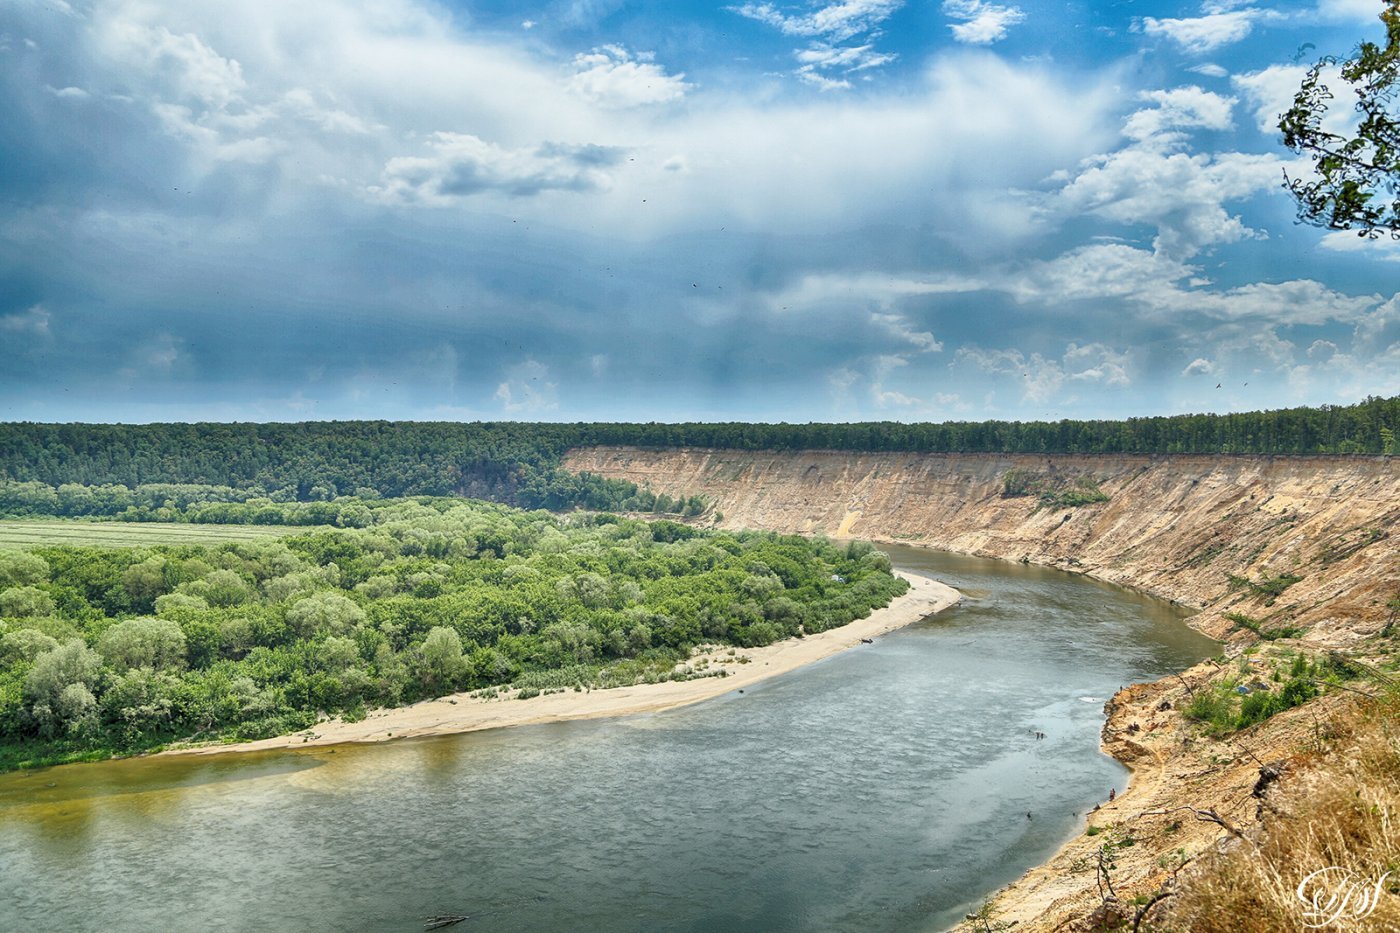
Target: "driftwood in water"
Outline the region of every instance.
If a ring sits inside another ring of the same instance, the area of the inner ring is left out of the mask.
[[[424,922],[424,926],[425,930],[436,930],[452,926],[465,921],[469,918],[465,916],[447,915],[427,917]]]

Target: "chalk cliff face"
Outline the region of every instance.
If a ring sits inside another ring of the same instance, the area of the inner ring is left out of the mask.
[[[565,467],[637,482],[659,492],[707,495],[723,515],[722,526],[870,538],[1048,565],[1131,586],[1203,610],[1192,624],[1219,638],[1238,627],[1222,613],[1241,612],[1271,627],[1301,626],[1312,644],[1343,647],[1373,634],[1386,623],[1385,602],[1400,589],[1400,463],[1384,458],[1326,457],[1287,458],[1179,456],[1168,457],[787,452],[594,448],[572,451]],[[1010,471],[1051,488],[1092,482],[1109,500],[1080,506],[1046,506],[1035,495],[1005,496],[1005,479]],[[1268,596],[1230,580],[1231,575],[1260,584],[1283,577],[1301,577],[1269,603]]]

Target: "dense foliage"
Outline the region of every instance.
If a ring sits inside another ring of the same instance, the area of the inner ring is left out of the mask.
[[[1223,415],[1188,415],[1108,421],[807,424],[581,424],[354,422],[247,424],[61,425],[22,423],[0,424],[0,479],[94,486],[109,485],[199,484],[231,487],[280,501],[330,500],[339,496],[466,495],[536,508],[562,509],[574,505],[611,510],[649,511],[648,492],[619,481],[565,473],[557,468],[569,448],[593,445],[630,445],[653,448],[686,446],[737,449],[1027,453],[1396,454],[1400,419],[1399,397],[1356,404]]]
[[[511,683],[526,689],[624,683],[686,676],[678,666],[699,642],[755,646],[844,624],[887,602],[908,586],[889,572],[889,559],[871,547],[757,533],[705,532],[673,521],[643,522],[603,513],[560,517],[480,502],[427,498],[356,503],[369,517],[364,528],[318,529],[298,537],[221,545],[112,549],[56,547],[0,552],[0,766],[149,748],[176,739],[252,738],[295,731],[324,714],[362,715],[365,706],[392,706],[464,689],[487,689]]]

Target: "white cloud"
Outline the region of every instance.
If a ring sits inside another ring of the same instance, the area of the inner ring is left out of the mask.
[[[39,303],[24,311],[0,317],[0,332],[29,335],[46,338],[51,335],[50,329],[51,313]]]
[[[942,10],[949,18],[961,21],[950,26],[955,40],[966,44],[987,45],[1006,38],[1008,28],[1024,21],[1027,15],[1017,7],[1000,5],[979,0],[944,0]]]
[[[1188,68],[1189,71],[1209,77],[1218,78],[1223,78],[1228,76],[1229,72],[1223,67],[1217,64],[1211,63],[1204,63]]]
[[[872,368],[870,389],[872,402],[877,409],[896,408],[907,408],[922,405],[923,401],[919,398],[891,388],[886,388],[886,382],[894,372],[908,366],[908,360],[900,355],[880,355],[875,358]]]
[[[800,80],[816,87],[822,91],[849,90],[852,86],[851,82],[843,78],[829,78],[808,67],[798,69],[796,73]]]
[[[1319,0],[1318,11],[1324,18],[1346,21],[1376,22],[1383,7],[1381,0]]]
[[[928,331],[915,331],[907,320],[901,315],[891,313],[877,312],[870,315],[871,321],[901,340],[913,345],[920,352],[937,352],[942,350],[942,344]]]
[[[1130,147],[1094,160],[1056,196],[1058,210],[1074,213],[1089,213],[1125,224],[1148,224],[1158,228],[1154,247],[1170,256],[1186,259],[1208,246],[1261,236],[1223,208],[1226,201],[1243,199],[1279,187],[1283,163],[1273,156],[1227,153],[1215,156],[1156,151],[1150,148]]]
[[[845,89],[851,86],[850,81],[845,78],[828,78],[819,71],[834,71],[847,75],[883,66],[895,60],[897,56],[891,53],[876,52],[872,44],[850,47],[836,47],[820,44],[816,44],[805,50],[798,50],[794,54],[799,64],[796,74],[799,78],[824,90]]]
[[[570,90],[589,101],[603,107],[626,108],[673,102],[682,99],[691,86],[684,81],[684,74],[668,75],[663,67],[643,55],[634,55],[622,47],[609,45],[575,57],[573,64],[576,72],[566,82]]]
[[[1339,352],[1339,347],[1331,341],[1319,339],[1314,341],[1308,348],[1306,352],[1309,358],[1321,364],[1325,364]]]
[[[1198,357],[1190,362],[1182,371],[1182,376],[1203,375],[1213,375],[1215,372],[1215,363],[1210,359]]]
[[[1273,155],[1232,152],[1187,154],[1188,130],[1229,130],[1234,99],[1193,87],[1143,93],[1142,98],[1156,105],[1130,114],[1124,125],[1124,134],[1132,141],[1121,149],[1093,157],[1041,206],[1051,214],[1074,215],[1087,213],[1127,225],[1147,224],[1157,228],[1155,247],[1173,258],[1187,259],[1209,246],[1263,236],[1226,210],[1224,204],[1278,189],[1286,163]]]
[[[165,378],[171,375],[177,367],[188,362],[187,356],[181,348],[182,341],[168,333],[160,333],[137,344],[127,355],[127,364],[117,371],[117,377],[126,382],[137,382],[154,378]]]
[[[493,397],[500,402],[502,411],[510,415],[536,415],[558,409],[558,384],[550,380],[549,367],[532,358],[508,368],[506,378],[499,384]]]
[[[974,292],[986,288],[983,280],[957,275],[902,276],[873,273],[844,274],[819,273],[805,275],[794,283],[772,294],[767,301],[770,311],[795,312],[826,305],[845,306],[856,304],[888,313],[896,302],[905,298]]]
[[[1248,36],[1257,21],[1270,17],[1265,11],[1253,8],[1226,12],[1219,12],[1196,18],[1165,18],[1144,17],[1141,24],[1142,31],[1151,36],[1163,36],[1175,42],[1188,52],[1196,54],[1205,54],[1224,46],[1237,42]]]
[[[904,5],[903,0],[843,0],[800,15],[786,14],[770,3],[748,3],[728,9],[741,15],[777,28],[785,34],[818,39],[806,49],[793,52],[800,65],[795,73],[799,79],[824,91],[849,89],[852,85],[848,78],[830,76],[821,72],[836,72],[847,75],[880,67],[897,59],[897,54],[876,52],[873,43],[853,46],[842,46],[838,44],[866,34],[878,35],[878,26]]]
[[[1171,131],[1190,129],[1227,130],[1233,127],[1233,108],[1236,101],[1193,85],[1176,89],[1147,91],[1139,95],[1139,99],[1153,103],[1155,107],[1139,110],[1130,115],[1124,126],[1125,135],[1140,141]],[[1167,139],[1175,143],[1180,137],[1171,134]]]
[[[1323,236],[1319,245],[1328,251],[1362,254],[1370,259],[1393,262],[1400,262],[1400,241],[1387,237],[1372,237],[1348,231],[1332,231]]]
[[[89,98],[91,96],[89,92],[84,89],[73,86],[69,86],[61,88],[55,88],[50,86],[46,86],[46,90],[58,98],[80,100]]]
[[[1291,107],[1295,96],[1308,70],[1306,65],[1272,65],[1260,71],[1236,75],[1232,79],[1232,84],[1241,92],[1252,109],[1260,130],[1266,133],[1277,133],[1280,115]]]
[[[373,198],[387,203],[449,206],[476,195],[495,193],[518,197],[534,196],[547,191],[589,192],[604,189],[611,184],[607,170],[623,159],[623,150],[601,146],[548,143],[529,148],[507,149],[468,134],[436,133],[429,140],[429,156],[400,156],[389,159],[384,168],[381,184],[367,189]]]
[[[840,42],[870,31],[878,26],[904,5],[904,0],[844,0],[823,6],[809,13],[797,15],[786,14],[770,3],[746,3],[729,9],[738,14],[774,27],[788,35],[825,38],[832,41]]]
[[[973,365],[986,373],[1010,377],[1021,385],[1024,402],[1045,402],[1057,397],[1067,382],[1089,383],[1116,387],[1129,386],[1132,381],[1129,375],[1130,357],[1126,351],[1119,351],[1100,343],[1080,344],[1071,341],[1059,359],[1048,358],[1037,352],[1028,355],[1017,349],[985,349],[975,346],[960,347],[955,355],[955,363]]]
[[[1384,304],[1359,319],[1353,335],[1353,347],[1369,356],[1393,352],[1400,348],[1400,293]]]
[[[1281,326],[1360,322],[1382,299],[1377,295],[1348,296],[1311,279],[1253,283],[1223,290],[1208,288],[1209,282],[1198,277],[1198,270],[1160,253],[1119,244],[1098,244],[1072,250],[1055,259],[1036,263],[1019,272],[990,277],[988,287],[1006,291],[1021,302],[1056,304],[1069,301],[1106,300],[1132,303],[1136,309],[1162,321],[1184,322],[1188,317],[1221,322],[1262,322]]]

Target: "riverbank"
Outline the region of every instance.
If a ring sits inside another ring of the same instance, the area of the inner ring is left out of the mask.
[[[706,671],[725,670],[725,676],[706,676],[688,680],[579,692],[569,691],[516,700],[514,692],[487,699],[461,693],[398,708],[375,710],[359,723],[333,719],[299,733],[243,743],[168,749],[163,755],[203,755],[359,743],[373,743],[403,738],[444,735],[524,725],[618,716],[678,708],[741,689],[827,657],[951,607],[962,598],[954,588],[924,577],[900,572],[911,588],[889,605],[847,625],[799,639],[790,639],[761,648],[737,649],[715,645],[689,659],[692,668],[707,662]]]

